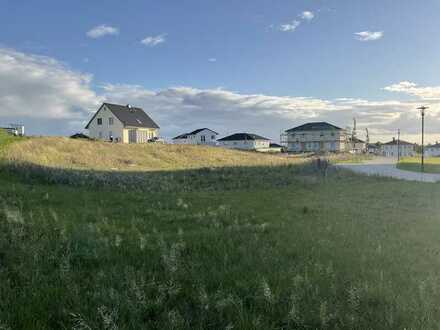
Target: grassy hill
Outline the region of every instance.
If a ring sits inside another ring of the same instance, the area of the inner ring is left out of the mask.
[[[200,148],[137,146],[116,146],[119,156],[128,150],[159,152],[171,151],[176,162],[149,163],[143,154],[136,163],[139,168],[152,170],[133,173],[121,165],[120,170],[108,170],[114,163],[100,164],[98,154],[110,146],[106,144],[47,138],[21,141],[6,146],[6,157],[27,165],[12,167],[7,162],[0,172],[0,329],[321,329],[437,329],[440,319],[438,278],[440,274],[439,185],[363,177],[340,171],[331,171],[325,179],[312,166],[274,156]],[[206,169],[203,160],[192,161],[189,150],[229,166],[225,168]],[[71,165],[80,153],[92,155],[93,172],[83,164]],[[231,165],[231,161],[217,159],[214,150],[246,158]],[[107,184],[89,178],[106,176]],[[142,189],[129,189],[140,182]],[[17,150],[27,150],[25,154],[17,155]],[[118,185],[128,179],[131,184]]]
[[[292,163],[293,159],[278,155],[270,155],[205,146],[173,145],[152,144],[136,145],[113,144],[102,142],[53,137],[32,138],[22,143],[16,144],[9,148],[5,155],[7,159],[16,162],[23,162],[50,167],[60,168],[79,169],[102,171],[148,171],[192,169],[212,167],[251,166],[270,165],[279,165]]]

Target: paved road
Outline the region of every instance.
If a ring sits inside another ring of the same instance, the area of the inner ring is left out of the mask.
[[[375,175],[395,178],[398,179],[411,181],[430,182],[440,182],[440,174],[420,173],[410,171],[406,171],[398,169],[396,167],[397,160],[393,158],[377,157],[375,159],[361,163],[345,164],[336,164],[337,167],[343,168],[359,173],[369,175]]]

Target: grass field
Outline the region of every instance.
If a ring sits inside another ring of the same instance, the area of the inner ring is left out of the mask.
[[[399,162],[397,166],[399,169],[417,172],[421,172],[421,158],[420,156],[418,157],[408,157],[404,158]],[[428,173],[440,173],[440,157],[429,157],[425,158],[425,172]]]
[[[103,168],[93,171],[52,167],[46,171],[43,164],[33,165],[28,158],[18,167],[5,162],[0,176],[0,329],[343,329],[437,329],[440,321],[440,287],[438,280],[440,269],[439,185],[396,181],[391,179],[363,177],[332,170],[325,179],[311,166],[302,162],[277,163],[258,154],[257,165],[244,160],[226,168],[195,168],[134,173]],[[132,176],[149,178],[140,184],[142,189],[129,190],[129,185],[111,185]],[[65,185],[70,174],[76,180],[88,179],[91,183]],[[9,144],[7,154],[24,146],[28,141]],[[46,142],[45,157],[55,159],[56,155],[50,155],[50,143]],[[97,179],[105,171],[107,185]],[[155,186],[147,190],[148,182]],[[186,149],[189,154],[196,149]]]

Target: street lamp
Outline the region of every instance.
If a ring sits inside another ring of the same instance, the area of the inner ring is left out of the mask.
[[[421,111],[422,121],[422,150],[421,167],[421,171],[424,172],[424,124],[425,110],[429,109],[427,108],[429,107],[422,106],[418,108],[417,109]]]

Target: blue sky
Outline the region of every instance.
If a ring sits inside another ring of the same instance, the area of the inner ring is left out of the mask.
[[[3,51],[3,72],[0,65],[0,80],[13,82],[0,95],[8,104],[0,112],[0,122],[15,120],[33,124],[29,129],[36,134],[67,134],[80,129],[97,104],[103,100],[127,102],[142,106],[158,118],[165,135],[172,135],[205,125],[224,131],[244,130],[262,133],[275,138],[281,130],[309,120],[328,120],[342,126],[349,125],[353,116],[359,117],[360,126],[370,127],[379,139],[389,138],[398,127],[406,131],[409,139],[416,139],[418,126],[414,126],[415,105],[426,102],[433,107],[430,134],[436,139],[436,126],[440,121],[436,107],[439,91],[440,45],[438,41],[440,1],[424,0],[423,5],[411,0],[337,0],[260,0],[114,1],[1,1],[0,47]],[[44,74],[51,79],[41,79],[33,90],[30,78],[23,78],[33,70]],[[56,92],[58,108],[46,111],[48,101]],[[8,56],[17,60],[13,68],[9,67]],[[68,86],[68,96],[58,86]],[[61,83],[53,74],[63,77]],[[33,108],[25,111],[19,105]],[[28,67],[26,72],[19,72],[22,67]],[[60,126],[61,121],[69,123]]]

